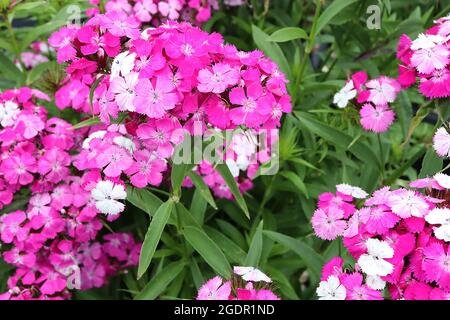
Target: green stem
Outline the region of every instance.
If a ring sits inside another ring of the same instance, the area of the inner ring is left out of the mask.
[[[295,88],[293,101],[295,101],[297,98],[299,90],[298,89],[303,81],[303,77],[310,54],[314,45],[316,33],[317,23],[319,17],[321,12],[321,0],[316,1],[316,6],[315,13],[312,26],[310,32],[309,38],[304,50],[304,52],[297,77],[296,78],[294,88]]]
[[[260,205],[257,216],[259,217],[261,215],[264,208],[269,199],[270,194],[272,191],[273,184],[275,180],[276,176],[277,175],[272,175],[269,184],[266,189],[264,193],[263,198]]]
[[[10,36],[10,39],[12,43],[15,57],[22,67],[23,70],[26,70],[25,66],[22,60],[20,53],[20,48],[13,29],[12,25],[10,21],[7,13],[3,13],[3,18],[5,22],[6,27]]]
[[[383,184],[384,178],[384,170],[385,158],[384,154],[383,149],[381,138],[381,134],[377,134],[377,137],[379,149],[380,154],[381,170],[381,185]]]

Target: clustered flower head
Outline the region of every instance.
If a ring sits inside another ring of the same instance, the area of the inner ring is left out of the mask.
[[[283,114],[291,111],[290,98],[286,90],[286,78],[272,61],[264,56],[261,51],[242,52],[232,45],[225,44],[218,33],[209,34],[187,23],[170,22],[157,28],[140,32],[137,24],[128,18],[117,22],[117,10],[101,15],[96,15],[82,27],[65,27],[51,36],[49,43],[56,49],[59,62],[67,62],[68,78],[56,94],[56,105],[61,109],[69,107],[82,112],[98,115],[101,121],[107,125],[123,116],[124,125],[111,124],[115,131],[93,133],[84,146],[76,165],[80,169],[100,169],[107,178],[120,178],[123,173],[135,187],[161,184],[162,175],[167,169],[167,161],[173,154],[175,145],[180,144],[186,134],[195,135],[218,130],[251,129],[255,131],[278,128]],[[228,166],[235,172],[248,169],[244,155],[236,154]],[[211,170],[207,163],[202,163],[198,169],[201,175],[209,175]],[[251,183],[245,178],[240,189],[246,190]],[[223,184],[216,175],[210,185]],[[90,105],[89,93],[93,89],[92,101]]]
[[[268,276],[261,271],[253,267],[236,267],[233,268],[233,280],[225,280],[219,276],[217,276],[209,280],[199,289],[198,293],[197,300],[281,300],[270,288],[272,281]]]
[[[9,205],[15,197],[25,200],[28,204],[26,210],[18,210],[0,215],[0,236],[4,261],[17,268],[8,281],[8,291],[0,296],[3,299],[57,299],[70,297],[70,289],[87,289],[104,285],[108,277],[127,267],[137,265],[139,246],[129,234],[113,233],[105,235],[102,242],[97,241],[98,235],[103,226],[101,213],[107,213],[109,221],[117,218],[119,212],[123,211],[123,204],[118,201],[124,199],[126,194],[124,186],[117,181],[101,180],[101,174],[93,170],[77,171],[73,166],[86,130],[73,130],[72,125],[59,118],[47,118],[46,108],[37,105],[38,99],[49,100],[47,96],[39,91],[27,88],[4,91],[0,96],[0,145],[2,153],[0,161],[0,206]]]
[[[344,245],[356,262],[352,268],[344,267],[344,260],[337,256],[324,266],[321,282],[317,292],[320,299],[381,299],[385,298],[398,299],[448,299],[450,295],[450,254],[449,250],[450,232],[450,205],[448,201],[450,192],[450,176],[440,173],[431,178],[426,178],[410,182],[412,189],[400,188],[396,190],[384,187],[376,191],[368,198],[366,193],[359,188],[346,185],[338,185],[336,194],[326,193],[320,196],[318,206],[312,218],[312,224],[315,234],[321,239],[332,240],[342,237]],[[382,292],[386,287],[388,294],[384,298]]]
[[[421,94],[430,99],[437,98],[444,98],[450,96],[450,73],[449,69],[450,55],[449,43],[450,27],[450,17],[445,17],[437,20],[433,26],[424,33],[419,34],[415,40],[411,40],[407,35],[402,35],[399,42],[397,53],[397,57],[402,63],[399,67],[399,81],[403,87],[409,87],[415,84],[418,78],[419,83],[418,87]]]
[[[361,125],[365,130],[379,133],[387,131],[394,121],[395,115],[394,111],[388,105],[394,102],[401,89],[399,82],[395,79],[384,76],[369,80],[367,74],[363,71],[358,71],[352,75],[343,88],[333,96],[333,103],[340,108],[345,108],[352,99],[354,105],[361,108],[359,111]]]
[[[202,24],[210,19],[212,12],[219,9],[219,4],[217,0],[107,0],[104,5],[105,13],[116,11],[118,15],[130,17],[142,25],[159,26],[163,23],[169,20],[181,20],[191,22],[197,24]],[[90,16],[100,13],[99,0],[90,0],[90,3],[96,7],[87,9],[87,15]],[[224,4],[230,6],[238,6],[243,4],[244,0],[225,0]]]
[[[30,47],[32,51],[25,51],[21,53],[20,57],[20,61],[16,61],[16,65],[20,70],[24,67],[27,69],[31,69],[40,64],[48,61],[47,53],[49,53],[49,49],[48,45],[44,42],[33,42]],[[22,64],[20,64],[23,63],[23,67]]]

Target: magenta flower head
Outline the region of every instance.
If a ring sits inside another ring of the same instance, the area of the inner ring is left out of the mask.
[[[328,212],[337,205],[323,200],[332,198],[327,194],[320,196],[319,207],[312,217],[312,223],[315,234],[321,239],[332,240],[341,237],[345,247],[357,263],[348,267],[341,257],[336,257],[325,264],[317,293],[319,299],[360,300],[377,300],[385,298],[382,290],[386,289],[391,299],[419,299],[423,300],[438,299],[448,295],[450,287],[450,272],[446,264],[449,259],[450,223],[450,204],[446,195],[450,187],[450,176],[440,173],[433,177],[410,182],[417,190],[401,188],[393,191],[387,186],[376,191],[349,216],[344,218],[342,214],[336,216]],[[346,187],[347,191],[355,190],[350,188]],[[360,194],[361,190],[354,189]],[[343,192],[341,184],[339,188]]]

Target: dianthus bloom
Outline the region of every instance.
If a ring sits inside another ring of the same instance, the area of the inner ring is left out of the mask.
[[[135,187],[142,188],[148,185],[159,185],[169,168],[168,161],[174,154],[176,148],[188,137],[202,136],[207,139],[227,130],[243,129],[245,134],[235,134],[230,149],[225,151],[221,148],[216,152],[229,168],[239,186],[241,193],[252,187],[251,181],[261,166],[270,160],[271,147],[278,140],[270,135],[279,128],[282,115],[291,111],[290,99],[286,89],[287,80],[275,64],[260,51],[246,52],[239,51],[234,46],[225,44],[218,33],[209,34],[187,23],[167,22],[164,26],[145,30],[136,37],[135,24],[124,18],[120,26],[111,22],[114,15],[123,16],[113,10],[103,15],[97,14],[84,26],[76,30],[70,44],[78,54],[68,61],[68,75],[61,88],[56,94],[56,104],[61,108],[71,107],[79,111],[95,115],[106,125],[117,126],[120,130],[90,130],[90,135],[83,143],[83,150],[76,160],[75,165],[79,170],[98,169],[109,179],[129,180]],[[207,158],[197,163],[194,171],[201,176],[218,197],[232,198],[231,192],[223,179],[215,169],[216,163]],[[268,136],[268,143],[255,142],[253,137]],[[117,51],[115,45],[126,42],[130,45]],[[94,40],[108,37],[108,43]],[[92,105],[88,97],[92,90]],[[191,182],[187,179],[184,185],[189,186]],[[141,3],[149,8],[151,3]],[[120,120],[121,124],[110,124]],[[67,33],[65,29],[57,32]]]
[[[406,35],[402,35],[398,46],[397,57],[401,62],[399,66],[399,80],[403,87],[409,87],[418,82],[418,88],[421,94],[429,99],[440,98],[445,98],[450,96],[450,73],[449,69],[450,57],[450,52],[448,45],[450,30],[450,21],[448,17],[444,17],[437,20],[434,25],[424,33],[419,34],[416,39],[412,40]]]
[[[8,281],[8,291],[0,295],[0,299],[61,299],[70,297],[72,290],[84,290],[105,285],[108,278],[124,268],[136,265],[140,248],[131,235],[118,233],[105,235],[105,243],[99,241],[98,233],[106,222],[116,219],[125,206],[117,200],[123,200],[126,195],[123,184],[118,179],[103,181],[99,171],[89,170],[77,172],[73,166],[82,147],[79,143],[88,134],[89,130],[74,130],[72,125],[61,119],[55,118],[47,119],[46,109],[38,105],[40,99],[48,100],[47,96],[41,92],[27,88],[4,91],[0,96],[0,129],[2,156],[0,160],[0,207],[10,204],[15,196],[28,197],[28,206],[22,210],[4,213],[0,218],[0,235],[3,261],[16,267]],[[128,144],[116,136],[116,144],[124,148]],[[115,253],[109,250],[109,241],[115,241]],[[112,188],[108,188],[109,184],[113,184]]]
[[[272,280],[265,274],[259,270],[253,267],[233,267],[233,278],[230,280],[225,280],[218,276],[214,277],[203,284],[198,291],[197,300],[280,300],[280,298],[274,293],[270,287]],[[259,289],[255,289],[256,286]],[[236,293],[235,296],[232,294]]]
[[[448,131],[447,127],[442,127],[437,130],[433,138],[433,147],[437,154],[442,157],[450,157],[450,135]]]
[[[450,259],[449,249],[450,233],[450,210],[448,200],[448,195],[450,188],[450,176],[440,173],[431,178],[427,178],[414,181],[410,184],[423,192],[401,188],[393,191],[388,187],[383,187],[367,198],[362,206],[345,219],[340,215],[340,220],[348,225],[344,231],[336,227],[339,232],[327,233],[329,220],[324,220],[323,225],[317,225],[317,220],[322,218],[324,210],[336,210],[336,204],[319,202],[320,211],[316,211],[312,219],[313,227],[318,237],[331,240],[342,237],[344,245],[357,263],[353,266],[345,267],[343,258],[335,257],[324,266],[320,284],[317,290],[318,299],[374,300],[383,299],[383,291],[386,287],[390,299],[448,299],[450,290],[450,271],[448,267]],[[342,186],[337,189],[342,191]],[[330,235],[324,238],[324,234]]]
[[[160,25],[168,20],[182,20],[197,24],[201,24],[209,20],[213,11],[219,10],[219,4],[218,0],[107,0],[104,5],[106,13],[114,11],[120,12],[134,19],[143,25],[156,26]],[[244,4],[244,0],[227,0],[223,3],[228,6],[239,6]],[[99,12],[98,3],[94,1],[89,1],[97,7],[87,9],[87,15],[91,16]]]
[[[387,131],[394,121],[395,114],[388,105],[394,102],[398,93],[401,89],[399,82],[395,79],[383,76],[368,81],[366,72],[360,71],[352,75],[343,88],[334,95],[333,102],[340,108],[345,108],[349,101],[354,101],[354,105],[362,108],[359,110],[360,116],[360,121],[361,125],[365,130],[380,133]]]

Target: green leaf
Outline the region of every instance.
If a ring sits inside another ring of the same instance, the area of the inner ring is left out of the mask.
[[[213,208],[217,210],[218,208],[216,204],[209,188],[204,181],[199,175],[192,171],[190,171],[188,175],[195,186],[196,187],[196,191],[198,190],[202,196]]]
[[[419,174],[419,178],[423,178],[432,176],[437,173],[442,169],[443,163],[443,159],[438,156],[433,148],[429,148],[424,157],[422,162],[422,166]]]
[[[275,241],[281,244],[287,248],[291,250],[301,257],[305,264],[308,268],[311,274],[314,278],[314,282],[317,282],[320,278],[321,269],[325,262],[323,258],[319,254],[306,244],[299,240],[293,238],[276,232],[264,230],[263,233],[270,238]]]
[[[289,281],[286,277],[283,272],[282,272],[278,269],[271,266],[266,266],[265,269],[270,276],[271,278],[277,285],[282,294],[287,298],[293,300],[298,300],[300,299],[292,286]]]
[[[97,78],[90,88],[89,97],[89,104],[91,113],[93,114],[93,99],[95,92],[96,89],[105,76],[106,75],[101,75],[101,76]]]
[[[303,181],[298,175],[291,171],[284,171],[280,173],[282,174],[281,175],[288,179],[294,186],[298,189],[299,193],[304,194],[307,199],[309,199],[309,195],[306,186]]]
[[[141,292],[134,297],[135,300],[154,300],[162,293],[166,290],[168,286],[181,272],[184,268],[186,264],[181,261],[173,262],[166,266],[149,281],[145,286]]]
[[[320,32],[331,20],[334,17],[345,8],[350,5],[356,2],[358,0],[335,0],[325,9],[318,19],[314,35],[315,36],[320,33]]]
[[[2,53],[0,51],[0,63],[1,67],[0,72],[6,76],[6,77],[11,79],[19,83],[24,75],[22,73],[15,64],[7,57]]]
[[[28,11],[44,5],[48,5],[49,4],[48,1],[33,1],[35,2],[30,2],[18,4],[17,6],[13,7],[13,12],[24,11]]]
[[[73,128],[74,130],[89,126],[92,126],[97,124],[101,122],[98,116],[94,116],[79,123],[73,126]]]
[[[245,201],[234,178],[229,169],[227,165],[222,163],[222,164],[217,164],[216,169],[225,181],[231,192],[235,198],[237,203],[242,210],[249,219],[250,219],[250,215]]]
[[[127,185],[127,199],[125,199],[138,208],[142,210],[151,216],[153,216],[158,209],[163,203],[163,201],[147,189],[141,189],[137,188]]]
[[[271,34],[267,39],[267,41],[278,42],[285,42],[297,39],[307,39],[308,37],[307,33],[302,29],[297,27],[287,27],[278,30]]]
[[[185,226],[182,228],[182,232],[185,238],[191,245],[203,258],[208,265],[210,265],[213,270],[226,279],[229,279],[231,276],[231,267],[226,258],[224,254],[214,241],[213,242],[205,232],[199,228],[194,226]]]
[[[181,189],[182,183],[188,172],[192,170],[193,166],[192,164],[186,164],[182,163],[180,164],[173,164],[172,167],[171,178],[172,188],[172,192],[177,195],[179,195]]]
[[[378,158],[375,154],[372,149],[362,142],[358,141],[354,142],[349,148],[349,146],[353,141],[353,137],[346,134],[317,120],[306,112],[295,112],[299,122],[303,125],[310,131],[330,142],[335,145],[349,151],[366,164],[381,170],[381,165]]]
[[[244,259],[246,256],[246,252],[233,241],[222,233],[215,229],[207,226],[204,226],[205,230],[214,242],[222,249],[224,253],[228,258],[229,262],[235,262],[240,265],[244,265]]]
[[[253,236],[251,244],[245,260],[245,266],[251,266],[258,267],[262,252],[263,248],[263,239],[262,235],[263,229],[263,221],[261,221],[258,226]]]
[[[195,189],[191,202],[191,205],[189,209],[192,214],[199,224],[199,225],[203,225],[206,211],[207,207],[207,203],[205,199],[203,197],[198,189]]]
[[[48,34],[54,31],[67,24],[70,17],[73,13],[69,8],[69,7],[74,5],[69,5],[62,7],[60,11],[56,14],[52,20],[47,23],[33,28],[27,33],[23,39],[20,44],[21,51],[25,51],[32,42],[36,40],[40,37],[44,35]]]
[[[284,74],[289,75],[289,70],[290,70],[288,62],[281,49],[278,44],[267,41],[268,37],[269,37],[266,33],[256,26],[252,24],[252,33],[253,39],[257,47],[260,49],[277,64],[280,69]]]
[[[168,200],[159,207],[150,223],[149,227],[144,239],[142,246],[139,260],[138,273],[138,279],[141,278],[149,266],[157,246],[160,240],[163,231],[168,221],[172,211],[173,207],[173,200]]]
[[[51,61],[47,62],[41,63],[32,68],[28,73],[27,78],[27,85],[30,85],[41,78],[42,74],[51,68],[54,67],[55,63],[54,61]]]

